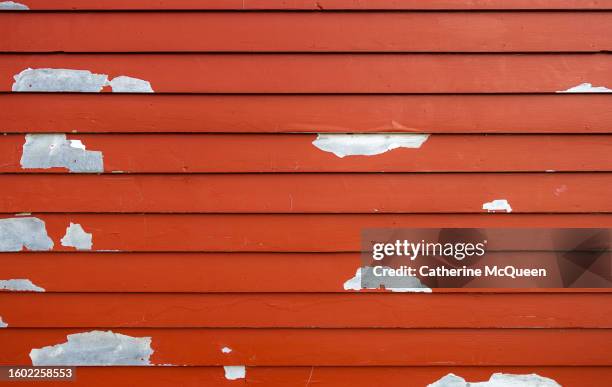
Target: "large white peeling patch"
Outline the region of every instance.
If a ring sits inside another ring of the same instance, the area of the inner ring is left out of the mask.
[[[342,158],[346,156],[369,156],[378,155],[397,148],[420,148],[428,138],[430,134],[404,134],[396,133],[394,134],[318,134],[317,138],[313,142],[314,146],[324,151],[333,153],[338,157]]]
[[[487,212],[506,212],[508,213],[512,212],[512,208],[509,203],[506,199],[497,199],[490,202],[487,202],[483,203],[482,208],[483,210],[487,210]]]
[[[225,378],[229,380],[245,379],[246,375],[246,367],[244,366],[224,366]]]
[[[480,382],[468,382],[464,379],[451,373],[445,376],[439,380],[433,383],[428,385],[428,387],[560,387],[562,386],[552,379],[540,376],[536,374],[520,375],[497,373],[493,374],[488,381]]]
[[[0,328],[4,328],[8,327],[8,324],[7,323],[3,321],[2,316],[0,316]]]
[[[353,290],[358,291],[364,289],[380,289],[383,285],[386,290],[393,292],[424,292],[429,293],[433,290],[421,283],[420,279],[416,277],[395,277],[392,279],[386,276],[382,277],[376,277],[373,273],[373,267],[367,266],[357,268],[355,276],[351,278],[344,283],[344,290]]]
[[[40,219],[33,217],[20,217],[16,218],[0,219],[0,252],[14,252],[21,251],[24,247],[31,251],[44,251],[51,250],[54,245],[53,241],[49,237],[47,233],[45,222]]]
[[[29,10],[29,7],[21,3],[16,2],[12,1],[3,1],[1,2],[0,3],[0,11],[3,10]]]
[[[151,337],[133,337],[109,331],[94,331],[67,335],[67,342],[51,346],[31,350],[30,355],[33,366],[104,366],[127,365],[151,365],[150,358],[153,352],[151,345]]]
[[[27,169],[47,169],[56,167],[67,168],[70,172],[89,173],[99,173],[104,171],[103,160],[103,154],[99,151],[88,151],[83,143],[79,140],[68,140],[65,134],[26,134],[20,163],[22,168]]]
[[[0,290],[15,291],[19,291],[24,292],[22,291],[39,292],[45,292],[44,288],[37,286],[28,279],[11,279],[7,280],[0,280]]]
[[[557,93],[608,93],[612,92],[612,89],[602,86],[594,86],[590,83],[582,83],[582,84],[572,87],[566,90],[561,91],[557,91]]]
[[[61,240],[61,245],[67,247],[73,247],[79,250],[92,250],[92,234],[85,232],[83,228],[80,224],[76,224],[71,222],[69,226],[67,227],[65,236]]]
[[[97,74],[87,70],[44,68],[33,69],[29,68],[14,76],[14,82],[12,86],[12,91],[21,92],[101,92],[104,86],[110,86],[113,92],[134,93],[153,93],[154,91],[149,82],[141,79],[125,76],[119,76],[109,81],[107,74]]]

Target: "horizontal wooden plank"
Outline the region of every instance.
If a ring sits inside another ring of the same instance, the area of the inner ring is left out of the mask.
[[[120,328],[112,331],[135,337],[151,337],[154,352],[150,359],[153,364],[196,365],[299,366],[309,365],[342,366],[356,365],[369,366],[395,365],[532,365],[547,366],[572,365],[611,366],[612,360],[609,355],[612,344],[612,330],[608,329],[268,329],[264,328],[244,329],[175,329],[171,328],[157,329]],[[32,349],[66,342],[66,335],[90,331],[86,329],[0,329],[0,340],[3,344],[3,349],[0,353],[0,365],[30,364],[29,354]],[[220,351],[225,345],[233,349],[229,355]]]
[[[246,378],[240,382],[246,385],[264,385],[268,387],[306,386],[310,383],[317,386],[330,387],[373,387],[383,379],[385,387],[405,387],[408,380],[414,386],[426,386],[451,373],[462,377],[469,381],[486,381],[495,373],[504,373],[521,375],[535,373],[554,380],[562,386],[596,386],[612,378],[612,367],[564,367],[534,366],[512,367],[505,366],[485,367],[462,367],[437,365],[424,367],[262,367],[247,367]],[[200,387],[204,384],[208,387],[225,386],[235,383],[225,379],[223,367],[131,367],[78,367],[76,380],[70,382],[70,386],[102,387],[110,385],[120,386],[128,382],[133,384],[154,387],[171,386]],[[67,382],[46,381],[45,386],[65,386]]]
[[[163,12],[45,13],[0,13],[0,35],[11,37],[0,42],[0,51],[7,52],[288,52],[592,52],[612,50],[612,13],[604,12],[358,12],[308,13],[301,12],[219,13],[192,12],[167,14]]]
[[[340,158],[331,152],[323,151],[313,144],[318,135],[308,134],[73,134],[68,134],[68,139],[79,140],[90,150],[103,152],[104,172],[121,171],[127,173],[164,173],[279,172],[295,173],[304,172],[530,172],[554,171],[559,172],[598,171],[612,171],[612,135],[431,135],[419,149],[402,148],[373,156],[352,156]],[[69,170],[65,168],[35,169],[25,169],[20,165],[26,136],[19,134],[12,134],[3,137],[0,143],[0,173],[64,173]]]
[[[201,251],[224,252],[360,252],[360,235],[363,228],[378,228],[499,227],[612,228],[612,215],[604,214],[372,214],[268,214],[264,215],[248,214],[74,214],[31,214],[46,223],[46,229],[51,239],[55,242],[54,251],[75,251],[74,248],[61,246],[60,241],[71,222],[81,224],[84,230],[93,234],[93,250],[159,252]],[[12,217],[9,213],[1,218]]]
[[[72,293],[0,293],[1,315],[10,328],[186,328],[449,328],[612,328],[612,322],[609,317],[612,312],[612,294],[597,293],[585,294],[343,294],[276,294],[272,295],[254,294],[235,295],[227,294],[120,294],[100,293],[94,294]],[[181,281],[182,277],[166,276]]]
[[[363,265],[359,253],[132,253],[77,252],[72,254],[60,253],[18,253],[1,253],[2,279],[27,279],[47,292],[127,292],[150,293],[160,292],[183,293],[187,292],[208,293],[321,293],[346,293],[344,283],[355,276],[357,268]],[[534,288],[535,284],[527,279],[515,279],[506,284],[501,278],[497,282],[497,286],[512,286],[512,288],[491,288],[491,284],[472,279],[469,288],[455,288],[458,284],[452,280],[438,279],[434,292],[510,293],[523,292],[610,292],[603,281],[599,283],[602,288],[592,288],[595,281],[584,272],[582,278],[568,288],[563,288],[561,281],[551,278],[547,288]],[[542,266],[547,266],[558,258],[558,253],[553,251],[497,252],[487,251],[488,263],[511,262],[517,266],[530,261],[540,262]],[[581,288],[582,281],[590,281],[589,288]],[[368,293],[385,292],[382,290],[360,290]],[[98,240],[97,233],[93,239],[97,246]],[[168,281],[168,277],[179,279],[175,281]],[[454,286],[449,289],[442,286]]]
[[[31,10],[176,10],[320,10],[415,10],[446,9],[450,10],[497,9],[519,10],[526,9],[612,9],[612,2],[608,0],[514,0],[510,2],[503,0],[429,0],[425,2],[420,0],[276,0],[157,0],[153,3],[149,0],[132,0],[128,2],[121,0],[108,0],[101,2],[94,0],[28,0],[27,4]]]
[[[605,54],[423,54],[173,54],[7,54],[0,56],[0,91],[11,91],[14,76],[28,68],[53,68],[86,70],[115,77],[123,75],[150,81],[152,89],[160,93],[405,93],[539,93],[565,90],[587,82],[597,86],[612,86],[612,55]]]
[[[34,132],[206,132],[274,133],[287,132],[404,132],[451,133],[612,133],[611,94],[506,95],[230,95],[194,95],[66,94],[26,94],[0,94],[0,131],[13,133]]]
[[[0,176],[4,199],[0,204],[0,212],[96,212],[129,213],[151,212],[162,213],[446,213],[484,213],[483,204],[498,199],[506,199],[515,213],[575,213],[612,212],[612,173],[540,173],[518,174],[484,173],[479,174],[214,174],[182,175],[31,175],[7,174]]]

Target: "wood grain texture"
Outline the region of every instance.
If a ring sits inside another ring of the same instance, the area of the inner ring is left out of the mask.
[[[612,133],[612,94],[500,95],[198,95],[60,94],[0,93],[0,123],[1,131],[13,133],[36,132],[121,132],[125,133],[200,132],[253,133],[314,132],[365,132],[478,133],[583,133]]]
[[[330,152],[323,151],[313,145],[317,135],[309,134],[67,134],[68,139],[79,140],[90,150],[102,152],[105,172],[121,171],[125,173],[245,173],[262,172],[271,173],[352,172],[540,172],[548,171],[565,172],[612,171],[612,135],[447,135],[439,134],[431,135],[421,147],[416,149],[401,148],[373,156],[349,156],[341,158]],[[67,173],[67,168],[33,169],[23,169],[20,164],[25,140],[22,134],[4,136],[0,144],[0,173]]]
[[[595,293],[573,294],[364,294],[279,294],[267,295],[255,293],[241,295],[227,294],[112,294],[108,293],[86,294],[81,293],[31,294],[26,293],[14,294],[0,292],[0,302],[3,306],[2,316],[11,328],[193,328],[465,328],[612,328],[609,317],[612,312],[612,294]]]
[[[4,189],[0,212],[12,213],[27,212],[191,213],[462,213],[482,213],[484,203],[499,199],[506,199],[516,213],[612,213],[612,173],[540,173],[520,174],[484,173],[477,174],[226,174],[171,175],[28,175],[8,174],[0,177]]]
[[[95,73],[107,74],[112,78],[122,75],[147,80],[157,93],[415,93],[551,93],[573,87],[586,82],[599,86],[612,86],[612,55],[602,54],[379,54],[150,54],[5,54],[0,57],[0,91],[11,91],[14,76],[28,68],[51,68],[89,70]]]
[[[301,12],[279,13],[214,13],[188,12],[174,13],[170,16],[164,12],[123,12],[81,13],[68,12],[64,13],[0,13],[0,35],[12,37],[0,41],[0,51],[9,52],[284,52],[592,52],[612,50],[612,13],[601,12],[361,12],[305,13]]]

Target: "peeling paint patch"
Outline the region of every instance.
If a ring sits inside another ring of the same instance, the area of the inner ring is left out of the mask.
[[[314,146],[324,151],[334,153],[337,157],[354,156],[358,155],[367,156],[378,155],[397,148],[420,148],[425,141],[429,138],[429,134],[403,134],[398,133],[394,134],[318,134],[317,139],[312,142]]]
[[[73,247],[79,250],[92,250],[92,234],[85,232],[80,224],[75,224],[71,222],[69,226],[67,227],[65,236],[61,240],[61,245],[67,247]]]
[[[231,353],[232,351],[232,349],[228,347],[223,347],[221,350],[222,353],[227,354]]]
[[[450,373],[434,383],[428,385],[428,387],[560,387],[562,386],[552,379],[540,376],[536,374],[520,375],[497,373],[493,374],[488,381],[480,382],[466,382],[466,380],[458,376]]]
[[[54,245],[53,241],[49,237],[46,229],[45,222],[40,219],[33,217],[21,217],[15,218],[0,219],[0,252],[14,252],[21,251],[24,247],[29,250],[34,251],[44,251],[51,250]]]
[[[482,205],[482,209],[487,211],[490,212],[505,212],[509,213],[513,211],[509,203],[506,199],[497,199],[490,202],[487,202]]]
[[[68,140],[65,134],[26,134],[21,160],[21,167],[25,169],[47,169],[55,167],[67,168],[70,172],[91,173],[97,173],[104,172],[103,159],[103,154],[99,151],[88,151],[83,143],[79,140]]]
[[[0,2],[0,10],[29,10],[29,7],[23,4],[11,1],[2,1],[4,2]]]
[[[612,89],[602,86],[598,86],[594,87],[591,83],[582,83],[582,84],[572,87],[566,90],[561,91],[557,91],[557,93],[608,93],[612,92]]]
[[[8,327],[8,324],[3,321],[2,316],[0,316],[0,328],[4,328]]]
[[[344,290],[353,290],[358,291],[364,289],[380,289],[383,285],[386,290],[393,292],[422,292],[431,293],[431,289],[423,284],[421,282],[418,277],[396,277],[392,280],[388,277],[378,277],[374,276],[372,267],[368,266],[365,266],[357,269],[355,276],[348,280],[344,284]]]
[[[244,366],[224,366],[225,378],[229,380],[245,379],[246,375],[246,367]]]
[[[23,92],[101,92],[104,87],[110,86],[113,92],[136,93],[153,93],[154,91],[148,81],[126,76],[119,76],[109,81],[107,74],[97,74],[87,70],[43,68],[34,69],[28,68],[13,77],[15,81],[12,86],[12,91]]]
[[[126,365],[151,365],[149,358],[153,352],[151,345],[151,337],[133,337],[109,331],[96,331],[67,335],[67,342],[51,346],[31,350],[30,355],[33,366],[103,366]]]
[[[11,279],[7,280],[0,280],[0,290],[15,291],[19,291],[24,292],[22,291],[39,292],[45,292],[45,289],[35,285],[28,279]]]
[[[154,92],[151,86],[150,82],[136,78],[125,76],[120,76],[111,80],[109,84],[114,92],[143,93],[152,93]]]

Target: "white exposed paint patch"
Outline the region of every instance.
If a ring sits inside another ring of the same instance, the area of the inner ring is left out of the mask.
[[[487,211],[490,212],[505,212],[509,213],[513,211],[509,203],[506,199],[497,199],[490,202],[487,202],[482,205],[482,209]]]
[[[53,241],[49,238],[44,221],[34,217],[21,217],[15,218],[0,219],[0,252],[14,252],[21,251],[24,247],[29,250],[34,251],[44,251],[51,250],[54,245]]]
[[[4,2],[0,2],[0,10],[29,10],[29,7],[23,4],[11,1],[2,1]]]
[[[4,328],[8,327],[8,324],[4,322],[1,316],[0,317],[0,328]]]
[[[104,366],[127,365],[151,365],[149,358],[153,352],[151,345],[151,337],[133,337],[109,331],[96,331],[67,335],[67,342],[51,346],[31,350],[30,355],[33,366]]]
[[[229,380],[231,380],[244,379],[246,375],[246,367],[244,366],[224,366],[225,378]]]
[[[431,289],[423,284],[421,282],[418,277],[395,277],[392,282],[389,277],[377,277],[373,275],[373,268],[369,266],[365,266],[357,269],[355,276],[348,280],[344,284],[344,290],[353,290],[358,291],[364,289],[379,289],[385,285],[385,289],[394,292],[422,292],[431,293]],[[362,285],[362,278],[364,278]]]
[[[111,80],[109,84],[114,92],[141,93],[152,93],[154,92],[151,86],[150,82],[136,78],[125,76],[120,76]]]
[[[566,90],[561,91],[557,91],[557,93],[608,93],[612,92],[612,89],[603,86],[599,86],[593,87],[591,83],[582,83],[582,84],[572,87]]]
[[[8,280],[0,280],[0,290],[17,291],[43,292],[45,292],[45,289],[37,286],[28,279],[10,279]]]
[[[73,247],[79,250],[91,250],[92,246],[92,234],[85,232],[80,224],[75,224],[71,222],[69,226],[67,227],[65,236],[61,240],[61,245],[67,247]]]
[[[451,373],[442,378],[434,383],[428,385],[428,387],[560,387],[562,386],[552,379],[540,376],[536,374],[520,375],[497,373],[493,374],[488,381],[482,382],[468,382],[464,379]]]
[[[107,74],[97,74],[87,70],[43,68],[34,69],[29,68],[14,76],[15,81],[12,86],[12,91],[21,92],[101,92],[105,86],[110,86],[113,92],[136,93],[153,93],[154,91],[148,81],[126,76],[119,76],[109,81]]]
[[[231,353],[232,351],[232,349],[228,347],[223,347],[221,350],[222,353],[227,354]]]
[[[397,148],[420,148],[425,141],[429,138],[429,134],[397,134],[318,134],[317,139],[313,141],[313,145],[324,151],[333,153],[338,157],[353,156],[357,155],[366,156],[378,155]]]
[[[25,169],[47,169],[55,167],[67,168],[70,172],[91,173],[98,173],[104,171],[103,160],[103,154],[99,151],[88,151],[83,143],[79,140],[68,140],[65,134],[26,134],[20,165]]]

